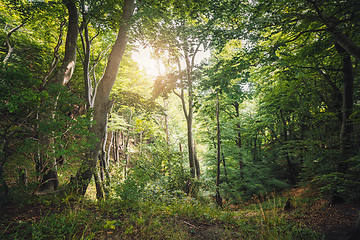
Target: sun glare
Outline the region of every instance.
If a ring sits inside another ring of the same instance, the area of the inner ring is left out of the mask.
[[[138,51],[133,51],[132,56],[133,60],[137,62],[140,66],[144,68],[149,75],[155,76],[159,75],[158,67],[156,61],[157,60],[151,59],[150,49],[148,48],[142,49],[144,48],[140,47],[139,46]]]
[[[141,46],[139,46],[137,51],[133,51],[132,56],[133,60],[137,62],[140,66],[144,68],[148,74],[154,77],[164,73],[163,72],[164,70],[162,65],[160,63],[160,69],[159,71],[159,66],[156,60],[151,58],[151,52],[150,48],[145,48],[145,49]],[[199,51],[196,55],[195,60],[195,64],[199,64],[201,61],[210,57],[210,51]],[[185,67],[184,65],[186,64],[182,60],[181,65],[182,69],[186,68]]]

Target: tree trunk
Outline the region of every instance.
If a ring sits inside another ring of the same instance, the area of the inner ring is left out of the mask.
[[[19,185],[24,186],[26,186],[28,181],[27,175],[27,171],[26,168],[22,168],[18,166],[18,170],[19,174],[18,181]]]
[[[87,112],[89,109],[93,107],[93,103],[92,98],[93,97],[92,92],[92,86],[89,74],[90,56],[90,44],[88,28],[87,23],[84,29],[84,37],[82,37],[83,47],[84,58],[83,61],[83,72],[85,89],[86,107]]]
[[[110,157],[111,149],[113,145],[114,139],[114,131],[112,131],[111,134],[111,138],[108,148],[106,163],[107,166],[111,165],[110,164]]]
[[[193,108],[191,107],[193,103],[191,99],[192,97],[189,91],[189,102],[188,100],[189,109],[187,110],[184,93],[184,89],[181,89],[181,93],[179,94],[174,93],[181,99],[182,105],[183,110],[187,124],[187,139],[189,164],[190,170],[190,174],[191,178],[195,178],[195,165],[194,161],[193,142],[193,134],[192,130],[193,114]]]
[[[191,77],[192,70],[194,66],[194,64],[196,53],[199,51],[200,43],[196,48],[191,54],[191,60],[189,54],[189,44],[188,39],[184,38],[183,40],[184,44],[183,48],[184,54],[184,58],[186,65],[186,76],[187,80],[186,83],[182,82],[181,94],[177,94],[174,90],[174,92],[181,100],[184,113],[187,123],[188,148],[189,164],[190,170],[190,174],[191,178],[195,178],[196,171],[195,164],[193,146],[194,146],[193,133],[193,116],[194,112],[193,105],[193,83]],[[184,84],[186,84],[188,92],[188,110],[187,110],[185,101],[184,92]],[[179,70],[181,73],[181,65],[179,59],[178,62]]]
[[[198,160],[196,151],[196,147],[195,145],[193,150],[194,152],[194,161],[195,165],[196,173],[197,178],[199,179],[201,174],[200,169],[199,161]]]
[[[351,58],[349,54],[339,44],[335,44],[337,52],[342,56],[343,60],[343,67],[342,71],[344,75],[343,84],[343,98],[342,115],[342,122],[340,136],[340,160],[337,166],[337,172],[339,173],[346,174],[348,166],[347,160],[351,157],[353,148],[353,142],[352,138],[353,132],[353,125],[352,121],[350,117],[353,111],[353,96],[354,94],[353,89],[354,81],[354,77]],[[331,194],[330,203],[331,205],[344,202],[344,200],[335,189],[332,189]]]
[[[104,198],[103,193],[102,186],[99,174],[97,167],[96,166],[94,173],[94,178],[96,189],[96,196],[98,200],[100,200]]]
[[[104,181],[105,177],[105,168],[107,168],[106,161],[106,150],[107,134],[107,130],[106,130],[104,138],[102,141],[101,150],[99,156],[100,171],[99,172],[101,181]]]
[[[76,5],[73,1],[69,1],[63,0],[63,4],[67,7],[69,17],[68,24],[68,28],[65,45],[65,53],[63,61],[61,66],[58,71],[55,75],[50,82],[50,84],[56,84],[65,86],[70,80],[73,74],[75,68],[76,60],[77,41],[79,33],[78,18],[78,13]],[[43,86],[47,85],[43,82]]]
[[[242,149],[241,129],[240,123],[236,124],[237,135],[235,141],[236,144],[238,148],[239,154],[239,162],[240,176],[240,180],[243,181],[244,179],[244,165],[242,157],[241,149]],[[235,114],[236,118],[238,118],[240,117],[239,104],[238,102],[234,102],[233,105],[235,109]]]
[[[70,182],[70,187],[74,187],[73,191],[81,195],[84,195],[93,174],[95,170],[96,164],[101,146],[101,139],[103,139],[107,125],[108,116],[108,112],[110,109],[112,104],[109,100],[110,92],[115,82],[121,60],[125,51],[127,43],[127,31],[130,24],[129,22],[133,13],[134,7],[134,0],[126,0],[124,1],[121,25],[115,43],[109,56],[107,67],[99,83],[95,99],[94,106],[93,119],[96,124],[92,125],[90,132],[95,135],[95,142],[93,147],[86,155],[78,171],[74,182]]]
[[[9,188],[3,174],[4,170],[3,172],[3,165],[4,164],[0,163],[0,199],[3,199],[0,201],[3,201],[7,200],[8,195],[9,191]],[[1,205],[2,202],[0,202]]]
[[[224,152],[221,152],[221,156],[224,169],[225,180],[229,187],[230,186],[231,188],[231,185],[229,181],[227,172],[226,163],[225,157],[223,153]]]
[[[119,144],[120,146],[119,137],[120,133],[119,131],[115,131],[115,138],[114,153],[114,158],[116,166],[119,167],[120,158],[119,153]]]
[[[193,116],[192,111],[194,110],[189,108],[189,114],[187,118],[187,128],[188,146],[188,154],[189,158],[190,174],[191,178],[195,178],[195,172],[196,174],[195,167],[194,156],[193,139],[192,124],[193,118]],[[190,113],[191,111],[191,115]]]
[[[253,154],[253,161],[256,162],[257,160],[257,131],[254,139]]]
[[[286,157],[288,168],[289,175],[289,179],[294,186],[296,183],[295,177],[296,173],[293,166],[288,152],[287,147],[286,148]],[[280,109],[280,114],[282,122],[283,122],[284,140],[284,144],[287,144],[287,139],[288,141],[287,134],[288,136],[287,124],[283,115],[282,109],[281,111]]]
[[[164,100],[164,106],[165,114],[164,119],[165,117],[164,121],[165,119],[165,127],[166,141],[168,148],[170,144],[170,136],[169,131],[168,120],[167,113],[168,107],[168,103],[164,97],[163,102]]]
[[[351,233],[349,238],[347,239],[350,240],[360,240],[360,212],[359,210],[358,218],[356,223]]]
[[[89,38],[88,23],[89,23],[88,18],[88,14],[86,11],[85,0],[81,0],[80,2],[82,17],[82,22],[80,28],[80,33],[82,45],[83,54],[84,56],[82,59],[83,71],[84,85],[85,89],[86,109],[87,111],[91,108],[93,107],[92,94],[92,86],[89,74],[90,59],[91,51],[91,43]]]
[[[63,3],[67,8],[69,17],[68,24],[68,30],[65,45],[65,54],[61,66],[50,82],[46,82],[45,78],[43,84],[44,88],[49,84],[61,85],[65,86],[70,80],[74,72],[76,61],[76,57],[77,41],[79,32],[78,27],[78,15],[77,8],[74,2],[64,0]],[[50,155],[48,151],[54,151],[51,146],[54,142],[54,139],[51,133],[45,133],[39,132],[38,143],[39,147],[39,159],[36,168],[41,180],[40,189],[41,191],[52,190],[56,190],[59,183],[57,172],[57,162],[55,157]],[[39,122],[46,124],[54,117],[54,112],[56,109],[57,101],[55,100],[54,108],[46,109],[41,113],[39,115]]]
[[[101,153],[99,157],[100,167],[100,183],[106,198],[110,197],[109,196],[109,190],[108,188],[110,184],[110,174],[108,169],[108,165],[106,159],[106,153],[107,133],[107,129],[105,135],[105,136],[102,142],[102,146]]]
[[[3,167],[5,164],[7,160],[8,155],[7,148],[9,143],[7,131],[6,129],[4,132],[3,141],[3,143],[1,148],[0,174],[0,193],[1,199],[6,200],[8,195],[9,189],[9,188],[3,174],[4,173],[4,169]],[[11,135],[13,134],[8,134]]]
[[[360,60],[360,47],[357,45],[342,32],[338,25],[341,21],[324,13],[320,13],[320,17],[322,18],[324,22],[331,31],[331,33],[335,38],[335,43],[339,45],[345,51],[350,55],[354,56],[357,60]]]
[[[222,200],[220,194],[219,187],[220,189],[220,173],[221,155],[221,142],[220,129],[219,110],[219,95],[217,94],[216,118],[217,124],[217,165],[216,184],[216,201],[217,203],[221,208],[222,204]]]
[[[130,134],[128,130],[128,132],[127,137],[124,148],[124,161],[125,159],[124,164],[124,177],[126,180],[127,176],[127,170],[129,161],[129,157],[128,146],[130,138]]]
[[[128,149],[129,149],[130,137],[130,126],[127,128],[127,136],[126,140],[124,144],[124,161],[125,159],[124,168],[124,177],[126,180],[127,176],[127,170],[129,162],[130,155]],[[131,109],[129,118],[128,123],[128,124],[131,125],[132,117],[133,113]],[[123,134],[122,137],[122,141],[123,141],[125,136]]]

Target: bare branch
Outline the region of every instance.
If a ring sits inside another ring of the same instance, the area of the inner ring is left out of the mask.
[[[99,36],[100,32],[99,30],[96,35],[90,39],[90,45],[96,37]]]
[[[191,70],[194,66],[194,63],[196,54],[199,52],[199,49],[201,45],[201,43],[199,43],[196,48],[192,56],[191,63]]]
[[[47,78],[49,77],[56,67],[59,61],[59,56],[58,52],[61,45],[62,45],[63,27],[64,27],[66,23],[66,19],[64,18],[60,25],[60,30],[57,44],[56,45],[54,48],[54,55],[51,63],[50,66],[49,70],[43,78],[42,83],[42,87],[44,87],[45,86],[47,82]]]
[[[10,57],[13,50],[12,46],[10,44],[10,38],[11,34],[18,30],[21,27],[26,23],[23,23],[19,25],[9,31],[6,37],[6,44],[8,45],[9,49],[7,54],[4,60],[3,59],[3,63],[6,63]]]

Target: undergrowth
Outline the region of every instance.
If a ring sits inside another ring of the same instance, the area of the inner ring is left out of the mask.
[[[49,205],[48,198],[40,197],[30,200],[21,206],[23,209],[38,208],[38,214],[25,214],[16,218],[11,217],[11,212],[7,217],[8,221],[2,221],[0,229],[0,239],[323,239],[323,236],[298,224],[288,221],[285,213],[282,209],[283,199],[275,198],[263,203],[253,204],[235,211],[226,208],[221,209],[211,202],[206,202],[186,196],[178,192],[173,193],[165,192],[160,193],[153,190],[145,190],[136,201],[130,202],[115,197],[109,200],[97,202],[93,200],[67,198],[55,201]]]

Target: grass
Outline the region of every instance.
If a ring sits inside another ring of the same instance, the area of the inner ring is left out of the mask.
[[[135,202],[125,202],[116,198],[101,202],[87,199],[79,199],[75,201],[68,199],[57,200],[50,203],[48,198],[39,197],[19,206],[12,206],[13,208],[7,209],[7,219],[0,224],[0,239],[6,239],[145,239],[323,239],[323,236],[287,219],[287,214],[282,209],[284,198],[278,198],[262,203],[252,204],[237,211],[233,211],[226,209],[221,209],[212,203],[200,201],[194,198],[173,196],[169,194],[148,195],[144,194]],[[32,209],[36,214],[21,213],[19,207],[23,209]]]

